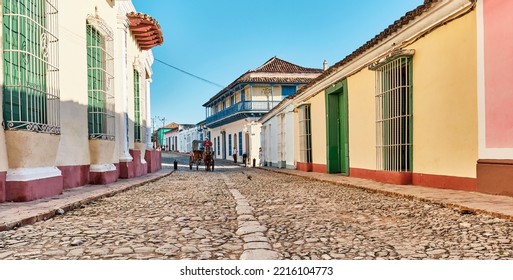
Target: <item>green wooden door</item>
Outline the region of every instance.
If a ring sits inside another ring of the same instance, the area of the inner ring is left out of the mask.
[[[349,161],[348,138],[348,112],[347,81],[345,80],[338,83],[334,86],[326,89],[327,139],[327,173],[341,173],[349,176]]]

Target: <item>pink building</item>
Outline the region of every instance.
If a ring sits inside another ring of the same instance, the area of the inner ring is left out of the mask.
[[[477,2],[478,28],[478,93],[479,115],[479,159],[477,165],[477,190],[481,192],[506,195],[513,195],[513,28],[513,18],[511,14],[513,10],[513,0],[484,0]]]

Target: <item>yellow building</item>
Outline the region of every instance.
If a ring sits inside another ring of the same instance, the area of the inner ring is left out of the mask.
[[[295,149],[297,165],[300,170],[334,173],[398,184],[411,184],[435,187],[476,190],[476,163],[478,158],[476,24],[475,1],[455,0],[451,1],[428,1],[408,13],[364,45],[331,67],[309,85],[299,90],[293,99],[296,108]]]
[[[157,22],[149,16],[137,13],[131,1],[68,1],[46,0],[22,1],[2,0],[2,44],[0,71],[0,80],[2,87],[0,114],[3,127],[0,131],[0,201],[27,201],[59,194],[65,189],[87,184],[103,184],[116,181],[120,177],[129,178],[158,170],[159,154],[146,148],[151,146],[148,127],[151,68],[153,61],[151,48],[163,42],[162,32]]]

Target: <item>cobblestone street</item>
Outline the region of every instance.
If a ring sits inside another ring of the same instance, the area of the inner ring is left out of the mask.
[[[389,196],[364,190],[315,181],[299,177],[217,162],[215,172],[190,170],[185,165],[187,159],[182,156],[179,160],[181,164],[178,171],[162,179],[93,203],[48,220],[0,233],[0,259],[214,259],[227,260],[250,259],[494,259],[513,259],[512,242],[513,222],[467,211],[460,211],[415,200]],[[166,154],[167,168],[171,168],[175,155]]]

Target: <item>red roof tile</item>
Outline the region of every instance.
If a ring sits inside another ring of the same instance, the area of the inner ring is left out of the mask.
[[[246,72],[226,87],[211,98],[202,106],[206,106],[237,85],[241,83],[273,83],[296,84],[305,84],[309,82],[317,76],[321,74],[323,70],[314,68],[307,68],[297,65],[291,63],[276,57],[273,57],[257,68]],[[260,76],[257,74],[266,74],[264,73],[276,74],[276,76]],[[286,77],[279,74],[299,74],[295,77],[291,75]]]
[[[127,14],[129,21],[129,27],[139,46],[143,50],[148,50],[154,47],[162,44],[164,40],[161,28],[156,20],[150,16],[142,13],[131,12]]]

